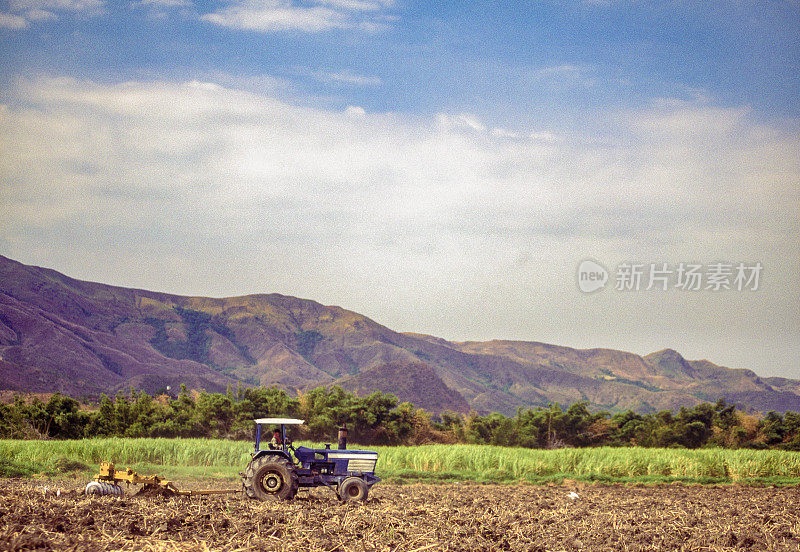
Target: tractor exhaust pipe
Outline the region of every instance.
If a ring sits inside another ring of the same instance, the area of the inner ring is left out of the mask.
[[[338,450],[345,450],[347,447],[347,438],[348,430],[346,424],[342,424],[338,431]]]

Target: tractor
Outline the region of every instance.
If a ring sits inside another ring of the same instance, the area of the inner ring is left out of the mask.
[[[303,424],[303,420],[287,418],[256,418],[255,449],[245,471],[241,474],[244,491],[248,497],[264,501],[273,497],[286,500],[294,498],[299,488],[328,487],[343,501],[363,501],[367,499],[369,489],[381,479],[374,475],[378,454],[372,451],[346,449],[346,436],[339,439],[339,448],[331,449],[331,444],[325,444],[325,449],[313,449],[302,446],[295,448],[287,437],[286,426]],[[274,439],[266,448],[262,449],[262,428],[269,425],[280,426],[280,438]]]

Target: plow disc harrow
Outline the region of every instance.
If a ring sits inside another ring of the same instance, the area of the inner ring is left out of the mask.
[[[157,475],[143,476],[129,468],[122,470],[115,469],[114,464],[109,462],[101,462],[100,471],[93,481],[87,484],[84,492],[88,495],[111,496],[123,496],[125,492],[120,484],[124,481],[128,486],[131,484],[143,486],[136,494],[140,495],[187,496],[239,493],[239,489],[219,490],[179,490],[173,482],[162,478]]]
[[[103,481],[92,481],[86,486],[85,493],[88,495],[98,495],[105,496],[103,495],[121,496],[124,494],[124,490],[119,485]]]

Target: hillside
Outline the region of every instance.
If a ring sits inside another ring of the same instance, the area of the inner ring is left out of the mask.
[[[80,397],[135,388],[153,392],[171,385],[222,392],[230,385],[276,385],[292,391],[336,383],[363,394],[377,388],[434,411],[459,410],[514,412],[517,408],[587,400],[595,409],[648,411],[677,408],[723,397],[756,410],[800,410],[800,382],[781,378],[760,378],[749,370],[732,370],[704,360],[690,362],[669,348],[643,357],[628,352],[605,349],[580,350],[541,343],[508,341],[451,342],[433,336],[395,332],[360,314],[308,300],[274,294],[224,298],[186,297],[75,280],[52,270],[28,266],[0,256],[0,389],[34,392],[60,392]]]
[[[408,401],[423,409],[439,412],[445,410],[457,412],[466,412],[470,407],[460,394],[447,386],[429,365],[420,362],[414,363],[391,362],[339,379],[335,383],[345,389],[361,396],[377,391],[395,394],[400,401]]]

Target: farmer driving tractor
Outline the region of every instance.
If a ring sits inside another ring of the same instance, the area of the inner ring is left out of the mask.
[[[281,430],[277,428],[273,430],[273,436],[268,445],[270,449],[275,450],[281,449],[283,444]]]

